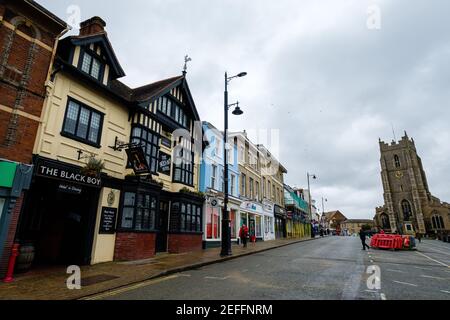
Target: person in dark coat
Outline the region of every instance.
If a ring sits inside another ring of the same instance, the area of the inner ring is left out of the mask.
[[[367,236],[365,231],[361,228],[360,232],[359,233],[361,241],[363,246],[363,250],[366,250],[366,246],[369,250],[370,248],[371,247],[366,244],[366,236]]]
[[[244,224],[241,228],[239,232],[239,236],[243,244],[243,247],[246,248],[247,246],[247,241],[249,232],[248,227]]]

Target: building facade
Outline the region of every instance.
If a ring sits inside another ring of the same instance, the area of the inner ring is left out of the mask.
[[[417,152],[414,140],[409,138],[405,131],[405,134],[399,142],[393,141],[390,145],[380,140],[379,142],[381,157],[381,174],[384,193],[384,206],[376,208],[376,212],[375,221],[377,226],[389,232],[397,232],[405,234],[412,234],[416,233],[427,234],[438,234],[450,231],[450,204],[442,202],[431,194],[423,166],[422,161]]]
[[[134,89],[128,87],[119,81],[125,74],[115,54],[105,29],[106,23],[98,16],[80,23],[80,35],[68,37],[60,41],[48,86],[48,92],[33,152],[34,175],[31,189],[26,199],[18,236],[21,242],[33,245],[36,252],[36,263],[49,264],[59,263],[80,264],[92,264],[111,261],[136,260],[150,258],[158,252],[178,253],[202,249],[202,224],[203,197],[198,193],[199,163],[201,148],[201,127],[196,127],[199,117],[184,74]],[[195,147],[200,140],[200,150]]]
[[[301,198],[295,190],[291,187],[287,185],[284,185],[284,195],[287,214],[287,238],[298,238],[309,237],[311,236],[312,228],[311,221],[309,217],[309,207],[307,202]]]
[[[340,234],[342,230],[342,223],[347,220],[348,220],[346,216],[341,212],[338,210],[336,211],[326,212],[325,215],[324,223],[326,228],[330,230],[334,231],[338,234]]]
[[[344,236],[345,235],[350,236],[358,234],[363,226],[369,228],[367,229],[372,229],[375,225],[373,220],[365,219],[348,219],[341,223],[341,225],[342,231]]]
[[[40,120],[46,92],[46,85],[58,40],[62,34],[68,30],[67,25],[61,20],[35,2],[22,0],[6,0],[0,2],[0,152],[0,204],[0,278],[4,277],[14,240],[19,217],[22,207],[24,193],[29,187],[32,170],[33,145]]]
[[[223,133],[207,122],[203,122],[203,138],[207,141],[208,147],[204,150],[200,170],[200,186],[199,190],[206,194],[206,200],[204,206],[204,223],[203,246],[204,248],[220,246],[222,238],[221,232],[222,232],[221,226],[223,214],[224,184]],[[239,236],[240,220],[240,208],[242,203],[239,192],[239,184],[240,176],[238,160],[237,147],[235,143],[232,143],[233,148],[228,153],[229,186],[228,190],[229,198],[228,207],[231,223],[231,235],[232,241],[237,241]]]

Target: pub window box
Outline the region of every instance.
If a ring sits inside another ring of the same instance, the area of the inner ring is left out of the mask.
[[[62,129],[61,135],[69,138],[97,148],[101,148],[100,144],[101,140],[102,130],[104,118],[104,114],[82,103],[69,97],[68,101]]]

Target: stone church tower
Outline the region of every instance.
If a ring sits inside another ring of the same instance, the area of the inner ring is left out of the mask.
[[[418,155],[415,145],[414,140],[409,138],[405,131],[405,136],[398,142],[393,141],[391,145],[379,140],[381,156],[381,174],[384,193],[384,199],[385,205],[376,209],[376,214],[375,221],[378,226],[389,232],[393,232],[397,231],[403,234],[413,234],[418,231],[423,234],[428,233],[435,233],[449,229],[450,204],[441,203],[440,200],[432,196],[430,192],[421,159]]]

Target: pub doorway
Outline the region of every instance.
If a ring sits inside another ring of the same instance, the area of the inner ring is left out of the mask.
[[[167,252],[167,247],[168,227],[169,205],[169,201],[160,201],[160,207],[157,218],[157,223],[156,227],[157,231],[156,240],[156,253],[160,253]]]
[[[27,197],[25,206],[19,228],[18,241],[22,244],[33,246],[35,253],[33,265],[47,266],[52,265],[85,265],[90,263],[94,230],[99,194],[99,190],[91,187],[74,185],[48,178],[36,177],[30,192]]]

